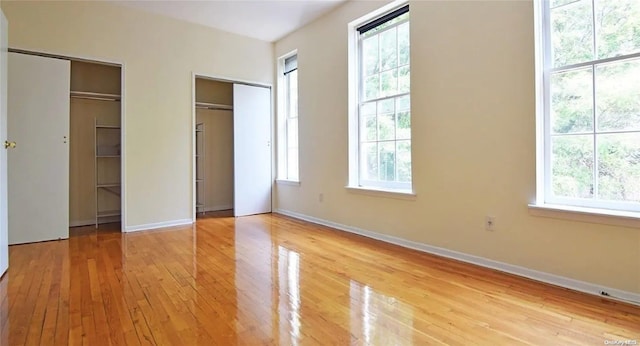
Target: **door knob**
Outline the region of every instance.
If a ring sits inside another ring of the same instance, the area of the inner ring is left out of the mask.
[[[10,142],[5,140],[4,145],[5,149],[14,148],[16,147],[16,142]]]

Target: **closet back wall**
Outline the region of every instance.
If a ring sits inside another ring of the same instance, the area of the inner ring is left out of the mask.
[[[127,210],[122,226],[130,230],[189,222],[192,217],[192,95],[192,72],[269,84],[273,84],[274,68],[273,47],[271,43],[248,38],[106,2],[75,2],[15,1],[0,3],[9,23],[9,46],[14,48],[124,63],[124,84],[123,97],[125,116],[124,130],[125,202]]]
[[[120,125],[120,102],[91,100],[75,98],[70,98],[70,136],[69,147],[70,159],[69,182],[70,190],[69,194],[70,212],[69,220],[70,226],[93,225],[96,221],[96,186],[95,130],[96,119],[101,124]],[[119,67],[72,61],[71,66],[71,91],[87,91],[121,95],[121,75]],[[112,171],[121,165],[117,164],[110,170],[101,170],[100,174],[101,178],[110,173],[109,182],[120,182],[119,174],[115,175]],[[110,210],[118,210],[120,205],[111,205]],[[119,136],[119,131],[110,131],[115,135]],[[120,217],[116,217],[112,221],[118,221]]]

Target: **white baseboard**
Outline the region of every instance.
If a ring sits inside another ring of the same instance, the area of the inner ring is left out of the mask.
[[[217,211],[233,209],[233,204],[230,204],[226,205],[220,205],[216,206],[204,207],[198,208],[198,213],[206,212]]]
[[[124,230],[126,232],[132,232],[148,230],[178,226],[186,225],[194,223],[192,219],[180,219],[178,220],[174,220],[162,222],[145,224],[129,226],[126,226]]]
[[[444,257],[524,277],[534,280],[610,299],[626,302],[636,305],[640,305],[640,294],[621,290],[573,279],[502,262],[451,250],[408,240],[401,238],[369,231],[355,227],[345,225],[322,219],[282,209],[278,209],[273,212],[298,219],[371,238],[403,247]],[[606,292],[608,296],[602,295],[602,292]]]

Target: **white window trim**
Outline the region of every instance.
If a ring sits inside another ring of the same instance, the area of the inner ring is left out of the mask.
[[[635,228],[640,228],[640,213],[631,212],[625,211],[590,208],[562,205],[544,204],[540,205],[536,204],[529,204],[528,207],[530,215],[534,216],[591,223],[624,227]]]
[[[413,180],[413,173],[409,189],[401,187],[393,188],[387,186],[383,187],[369,186],[361,186],[359,176],[359,121],[358,117],[359,99],[359,62],[360,56],[359,33],[356,29],[364,24],[393,11],[409,4],[408,0],[398,0],[390,3],[353,21],[348,24],[348,133],[348,183],[345,188],[353,192],[371,191],[373,196],[396,195],[405,195],[413,197],[417,196],[415,192],[415,186]],[[413,172],[413,148],[412,150],[412,174]]]
[[[300,181],[289,180],[285,179],[276,179],[276,183],[279,185],[294,186],[299,186],[301,185]]]
[[[545,68],[545,64],[551,61],[550,49],[546,47],[545,37],[550,29],[547,18],[549,14],[545,6],[546,0],[534,0],[535,61],[536,150],[536,201],[528,205],[531,215],[620,226],[640,228],[640,205],[638,210],[616,210],[610,208],[618,206],[627,209],[632,203],[618,202],[598,203],[581,203],[576,199],[556,197],[551,199],[547,194],[550,189],[550,154],[548,150],[550,143],[547,133],[550,132],[548,117],[550,108],[548,84],[551,72]]]
[[[297,55],[298,53],[297,49],[280,56],[277,60],[277,91],[278,95],[277,104],[277,160],[277,175],[276,183],[283,185],[300,186],[300,170],[298,165],[298,179],[296,180],[286,178],[287,166],[287,154],[286,141],[287,132],[286,128],[287,124],[287,115],[285,98],[283,95],[287,93],[284,73],[285,67],[285,60],[290,57]]]
[[[411,191],[399,190],[380,189],[372,187],[350,186],[345,186],[348,192],[359,194],[377,197],[383,197],[395,199],[406,200],[412,200],[412,201],[417,199],[417,194]]]

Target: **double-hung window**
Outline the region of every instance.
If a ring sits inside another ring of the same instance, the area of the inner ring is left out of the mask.
[[[640,0],[541,0],[536,3],[538,18],[538,81],[542,87],[538,89],[539,125],[539,160],[543,168],[538,170],[539,194],[543,194],[544,204],[548,204],[628,211],[640,211]]]
[[[350,144],[350,186],[389,190],[412,191],[411,148],[410,72],[410,45],[409,6],[405,5],[390,10],[364,22],[352,25],[354,47],[352,57],[351,68],[356,68],[355,83],[351,84],[355,112],[352,116],[352,126]]]
[[[299,169],[298,130],[298,74],[297,55],[295,52],[284,57],[279,60],[279,69],[280,73],[279,82],[279,143],[278,160],[279,158],[278,179],[290,181],[299,181]]]

